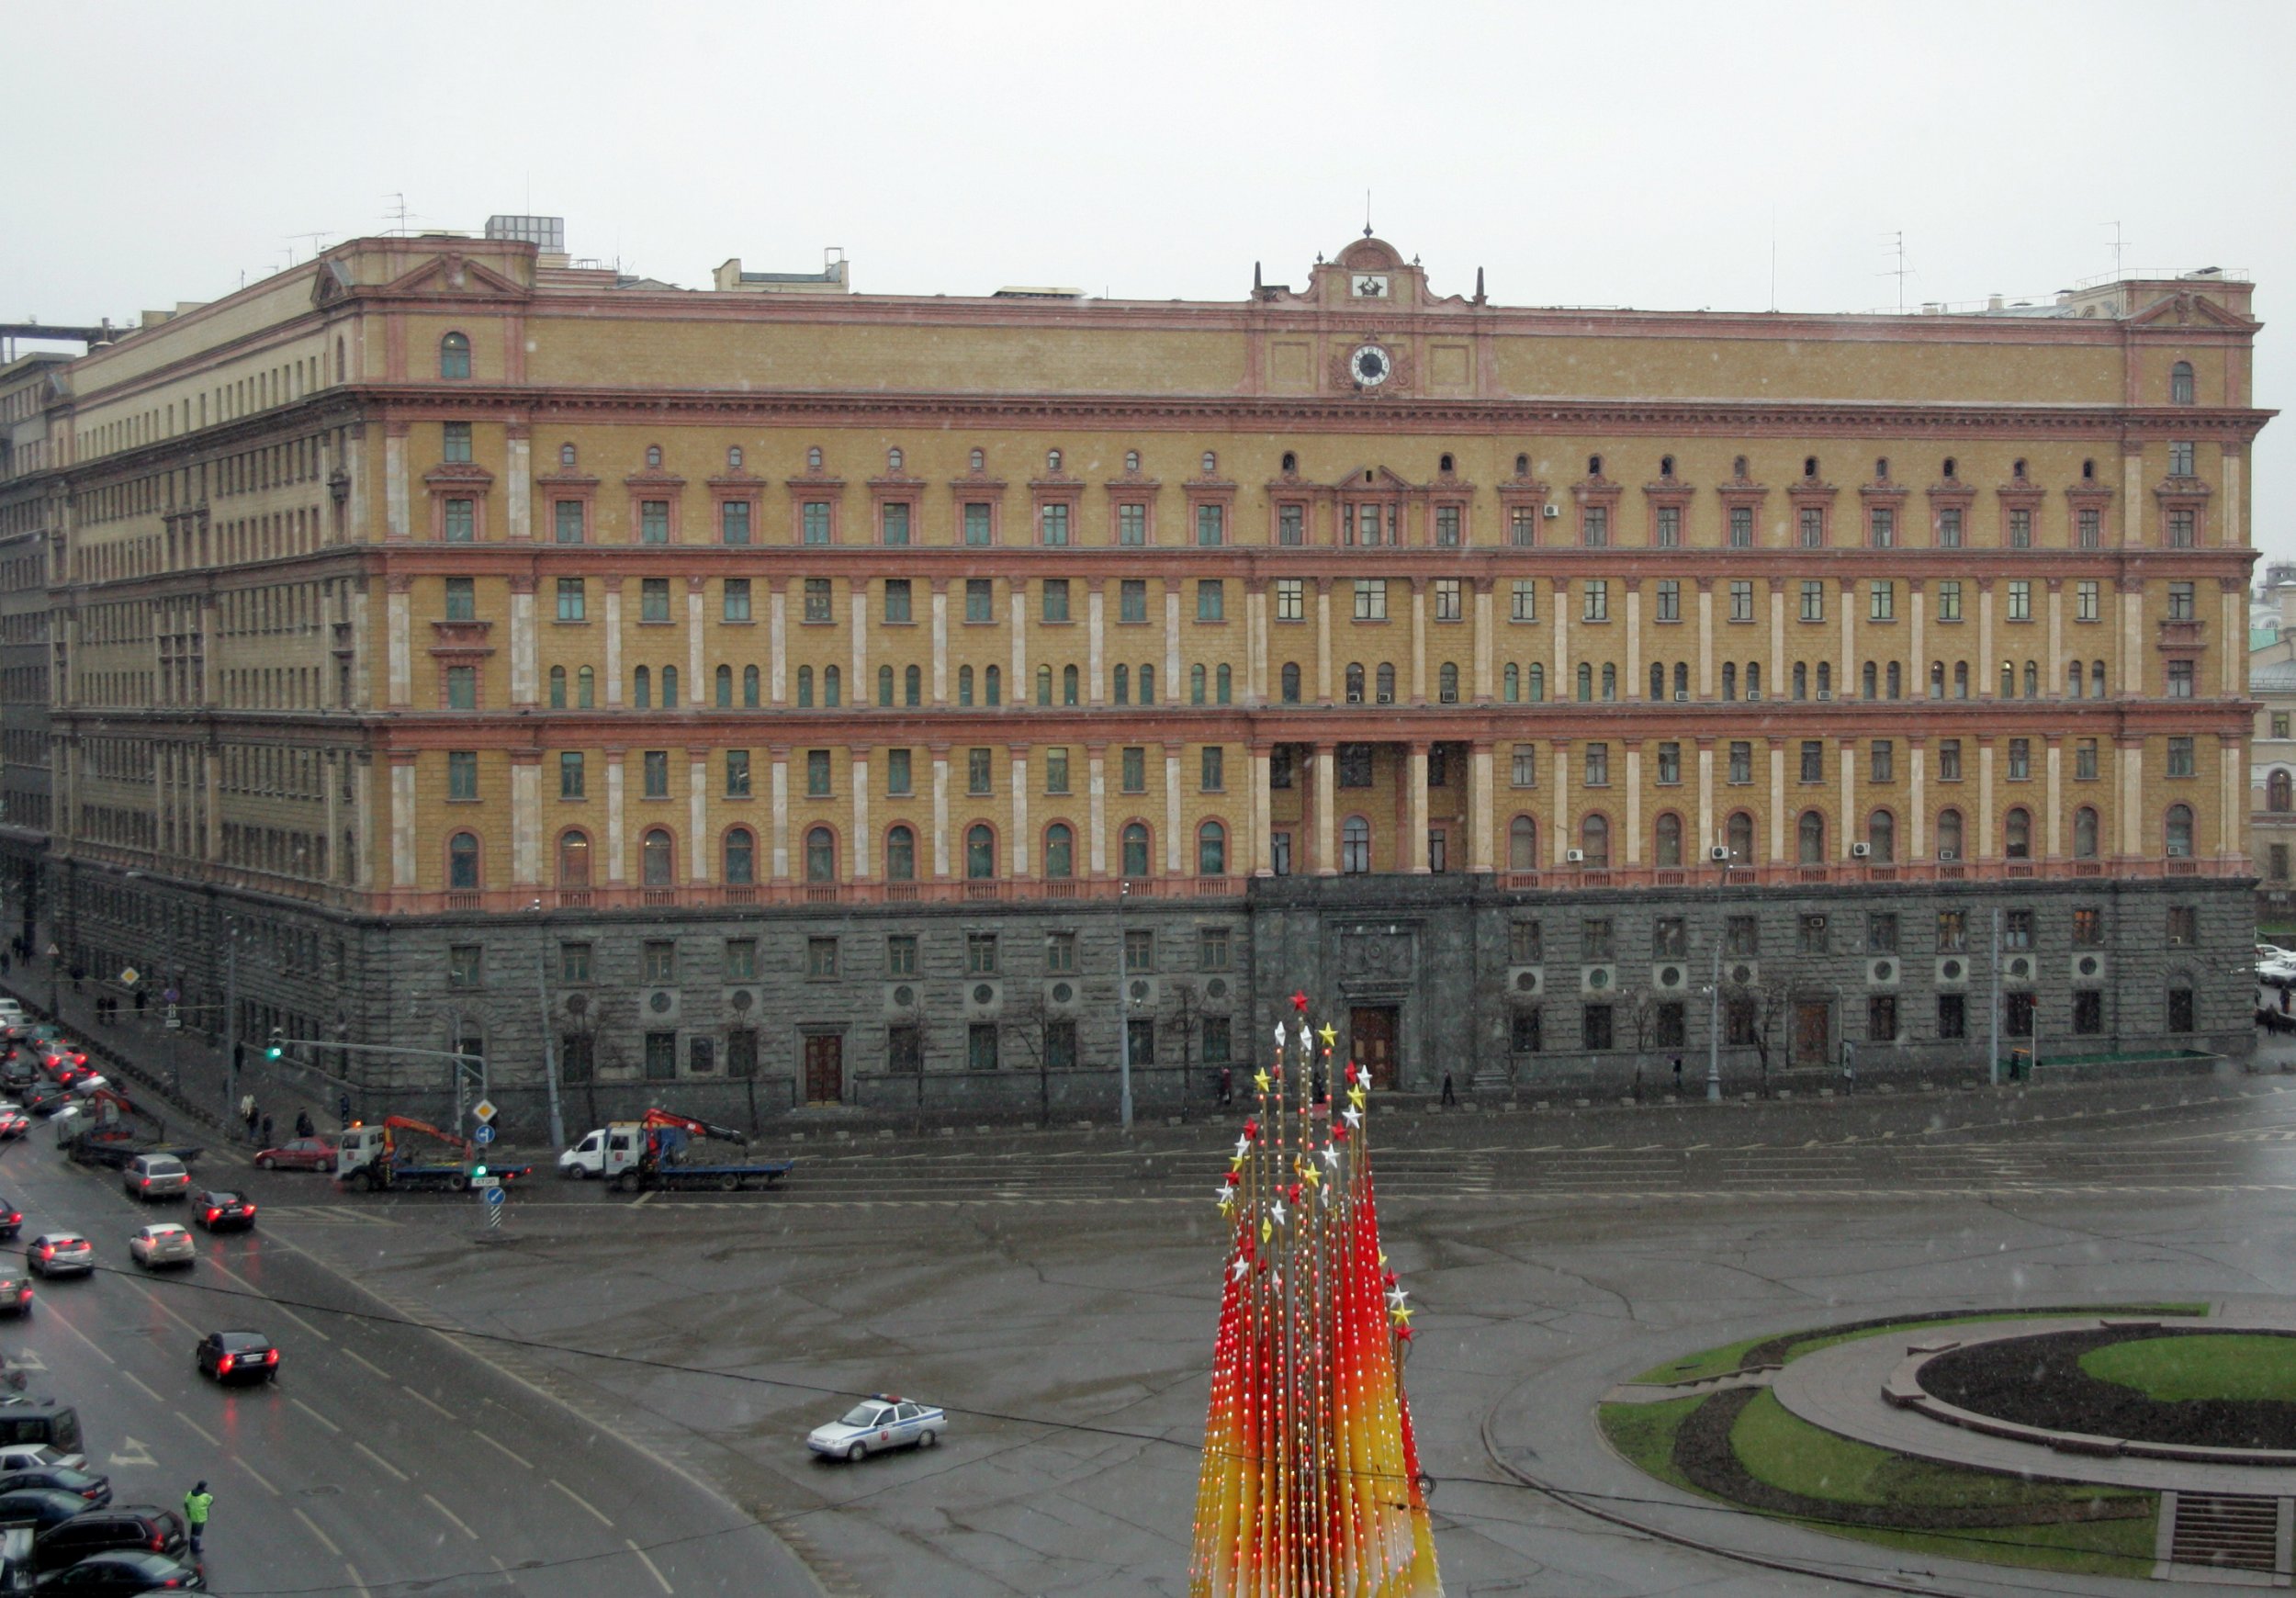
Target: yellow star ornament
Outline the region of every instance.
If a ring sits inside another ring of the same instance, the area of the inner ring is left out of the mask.
[[[1318,1030],[1318,1037],[1326,1047],[1335,1046],[1337,1032],[1334,1025],[1328,1022]]]
[[[1264,1069],[1255,1074],[1254,1082],[1256,1089],[1262,1093],[1266,1093],[1271,1086],[1270,1077]]]
[[[1392,1308],[1390,1312],[1395,1323],[1400,1326],[1405,1326],[1415,1312],[1414,1309],[1407,1304]]]

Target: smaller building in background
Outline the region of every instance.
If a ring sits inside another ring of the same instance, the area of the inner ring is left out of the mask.
[[[2296,931],[2296,660],[2286,658],[2287,640],[2296,640],[2296,626],[2290,626],[2268,647],[2253,651],[2249,676],[2250,696],[2258,703],[2251,748],[2252,840],[2258,883],[2258,924],[2260,935]]]

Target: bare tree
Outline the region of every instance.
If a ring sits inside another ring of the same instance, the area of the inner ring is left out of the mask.
[[[1761,1092],[1768,1097],[1772,1045],[1780,1018],[1791,1001],[1787,989],[1777,983],[1758,981],[1749,984],[1727,983],[1724,989],[1726,1010],[1734,1007],[1744,1019],[1747,1040],[1756,1049],[1761,1075]]]
[[[563,1018],[553,1018],[551,1024],[559,1026],[561,1040],[583,1040],[591,1063],[582,1084],[590,1118],[594,1125],[600,1120],[596,1084],[602,1070],[621,1069],[625,1063],[617,1040],[621,1028],[613,1006],[617,995],[577,993],[567,996],[559,1012]]]
[[[1040,1084],[1040,1125],[1049,1125],[1049,1063],[1045,1034],[1051,1016],[1041,991],[1034,987],[1023,991],[1008,985],[998,1018],[1002,1034],[1018,1041],[1020,1052],[1034,1063]]]
[[[1633,1087],[1635,1098],[1641,1098],[1644,1059],[1656,1036],[1659,1016],[1659,1005],[1656,994],[1649,987],[1639,987],[1621,994],[1617,1002],[1633,1033],[1635,1052]]]
[[[1182,1058],[1180,1103],[1183,1120],[1188,1117],[1195,1041],[1200,1025],[1200,1015],[1195,983],[1185,978],[1175,978],[1167,985],[1176,1012],[1175,1023],[1180,1034]]]

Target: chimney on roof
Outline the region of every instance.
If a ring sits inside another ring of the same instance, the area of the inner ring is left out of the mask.
[[[1991,311],[1998,311],[2005,309],[2005,296],[1998,292],[1989,295],[1986,309]]]

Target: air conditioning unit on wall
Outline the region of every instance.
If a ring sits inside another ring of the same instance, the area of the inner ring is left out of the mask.
[[[1716,863],[1726,863],[1731,859],[1730,852],[1728,847],[1719,845],[1710,847],[1708,853],[1709,861]]]
[[[1871,843],[1863,841],[1856,841],[1851,844],[1851,858],[1863,859],[1870,857],[1872,850]]]
[[[1565,858],[1568,864],[1583,864],[1585,860],[1585,853],[1583,850],[1578,849],[1570,849],[1566,850]]]
[[[1542,506],[1542,513],[1545,519],[1558,519],[1560,514],[1559,506],[1548,501]]]

